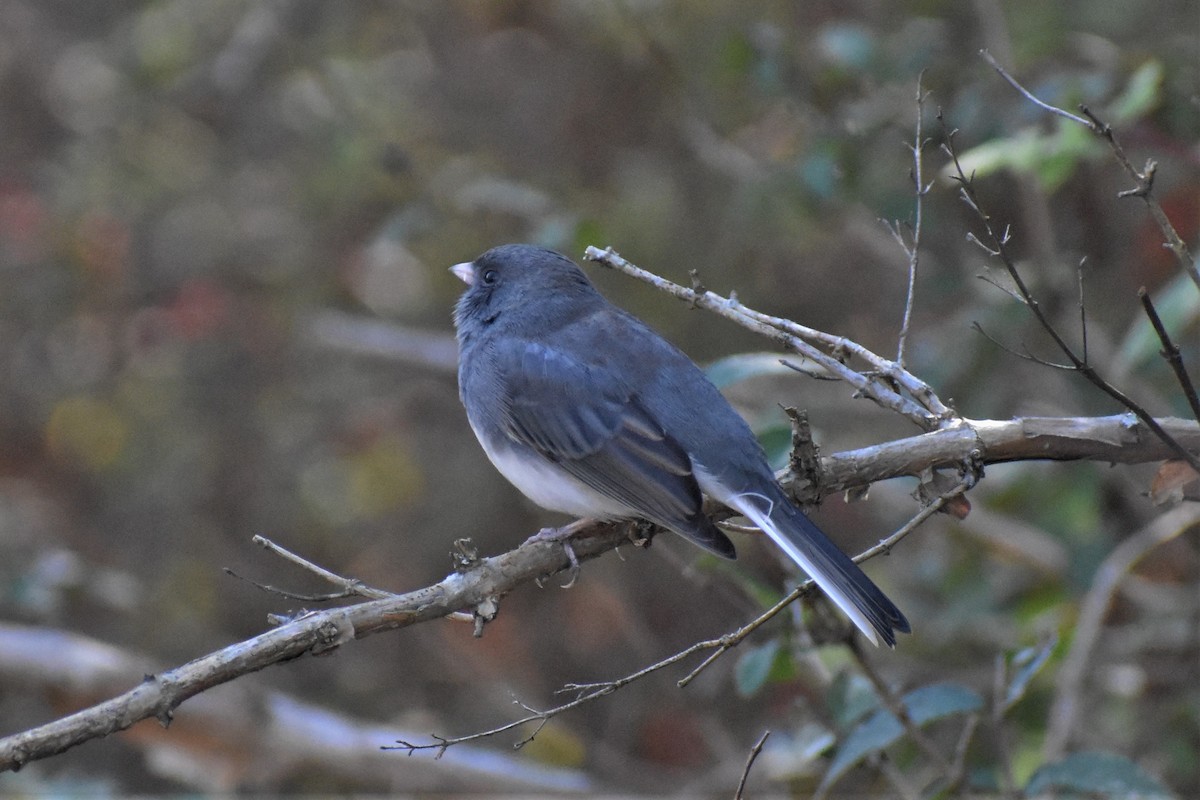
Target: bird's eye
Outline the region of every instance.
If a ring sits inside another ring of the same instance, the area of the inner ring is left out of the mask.
[[[482,282],[486,285],[494,285],[498,280],[498,274],[496,270],[492,269],[487,269],[482,275]]]

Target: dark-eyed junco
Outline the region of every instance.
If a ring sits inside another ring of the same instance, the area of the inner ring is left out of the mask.
[[[504,245],[451,269],[469,286],[456,305],[454,316],[460,351],[460,395],[472,427],[490,460],[509,481],[536,503],[551,510],[600,519],[642,518],[674,531],[722,557],[736,557],[731,541],[702,513],[702,492],[740,513],[768,534],[825,592],[872,642],[895,646],[895,631],[910,632],[908,620],[880,589],[790,501],[775,478],[751,429],[692,361],[639,320],[605,300],[577,265],[557,252],[528,245]]]

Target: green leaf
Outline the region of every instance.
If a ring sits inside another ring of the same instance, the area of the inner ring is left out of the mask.
[[[742,76],[748,73],[756,60],[756,52],[752,43],[740,32],[733,32],[723,43],[720,50],[719,61],[721,71],[733,75]]]
[[[983,177],[1006,169],[1036,177],[1049,192],[1055,190],[1070,176],[1081,161],[1102,151],[1101,146],[1084,127],[1062,120],[1052,133],[1045,134],[1032,127],[1017,132],[1014,136],[985,142],[960,154],[959,161],[966,176]]]
[[[959,162],[965,175],[969,177],[984,177],[1006,169],[1025,171],[1031,169],[1042,146],[1042,138],[1035,128],[1027,128],[1012,137],[990,140],[959,154]]]
[[[574,228],[572,247],[574,253],[580,253],[588,246],[606,247],[611,240],[609,234],[598,220],[587,218],[580,220]]]
[[[807,722],[792,734],[782,730],[773,732],[763,755],[770,760],[772,778],[777,781],[803,781],[807,783],[822,767],[821,756],[836,744],[837,736],[832,730],[814,722]]]
[[[1025,794],[1030,796],[1059,791],[1084,794],[1090,797],[1111,798],[1169,798],[1173,795],[1161,784],[1128,759],[1115,754],[1094,751],[1074,754],[1058,762],[1042,766],[1033,774],[1025,788]]]
[[[821,788],[825,789],[863,759],[899,741],[904,734],[904,726],[889,710],[881,709],[850,732],[843,742],[821,783]],[[921,687],[905,695],[902,700],[911,720],[919,727],[949,716],[976,711],[983,707],[983,699],[979,694],[962,685],[946,683]]]
[[[772,673],[776,660],[780,654],[782,643],[778,638],[773,638],[763,644],[743,652],[737,660],[734,671],[735,685],[738,694],[743,697],[749,697],[755,694],[766,684]]]
[[[790,457],[792,448],[792,429],[790,424],[772,424],[765,427],[761,427],[756,430],[756,436],[766,455],[770,466],[774,470],[779,470],[786,466]]]
[[[869,755],[876,753],[893,744],[903,735],[903,727],[896,717],[887,712],[880,711],[852,731],[842,743],[821,783],[821,789],[828,788],[847,771]]]
[[[736,384],[751,378],[767,375],[793,374],[792,370],[780,362],[781,357],[778,353],[758,352],[732,355],[709,364],[705,371],[710,381],[720,389]]]
[[[1134,72],[1125,88],[1124,92],[1111,104],[1110,113],[1115,122],[1128,122],[1136,120],[1146,115],[1160,104],[1164,73],[1163,66],[1158,60],[1150,59]]]
[[[1053,134],[1046,138],[1044,151],[1035,162],[1030,170],[1048,192],[1053,192],[1069,179],[1078,165],[1087,158],[1100,152],[1100,145],[1088,130],[1078,125],[1062,121]]]
[[[1045,665],[1048,661],[1058,643],[1057,637],[1052,637],[1040,647],[1030,647],[1017,652],[1012,658],[1010,668],[1016,669],[1006,691],[1004,706],[1005,710],[1011,707],[1023,697],[1030,681]]]
[[[840,728],[844,729],[857,722],[879,707],[879,700],[870,681],[860,673],[849,671],[840,671],[834,681],[828,697],[829,706],[835,722]]]
[[[913,722],[919,726],[923,726],[933,721],[954,715],[975,712],[983,707],[983,699],[979,694],[970,688],[958,684],[944,683],[919,688],[905,695],[903,701]]]

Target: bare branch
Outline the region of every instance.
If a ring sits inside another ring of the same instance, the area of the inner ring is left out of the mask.
[[[919,475],[929,467],[956,467],[975,457],[982,465],[1028,460],[1087,460],[1102,463],[1151,463],[1175,457],[1175,451],[1131,414],[1092,418],[1028,417],[1006,420],[966,420],[959,426],[858,449],[823,456],[821,462],[823,492],[832,493],[894,477]],[[1194,421],[1161,417],[1155,424],[1170,434],[1171,438],[1192,452],[1200,452],[1200,426]]]
[[[368,586],[357,579],[347,578],[336,574],[304,558],[267,538],[256,534],[252,539],[253,543],[297,566],[316,575],[327,582],[340,587],[342,591],[332,595],[321,596],[330,598],[357,596],[375,599],[397,598],[396,594]],[[235,574],[227,569],[228,574]],[[275,588],[270,591],[280,591]],[[303,599],[301,596],[293,599]]]
[[[1076,369],[1073,364],[1065,364],[1049,361],[1034,355],[1023,342],[1020,351],[1016,350],[994,337],[977,322],[973,322],[970,327],[990,342],[1010,355],[1025,360],[1047,367],[1072,371]]]
[[[1086,307],[1084,287],[1085,287],[1084,274],[1084,267],[1086,263],[1086,256],[1080,259],[1077,269],[1078,301],[1078,305],[1080,318],[1080,327],[1082,359],[1085,363],[1089,363]]]
[[[766,741],[770,735],[770,731],[766,730],[751,749],[741,776],[735,795],[735,800],[743,800],[746,784],[751,770],[757,758],[762,751]]]
[[[850,340],[805,327],[791,321],[758,312],[743,305],[732,296],[726,298],[707,290],[699,291],[676,284],[628,262],[611,248],[587,247],[584,258],[641,280],[673,296],[728,319],[810,359],[854,387],[856,394],[869,398],[882,407],[895,411],[927,430],[951,424],[956,417],[953,410],[943,404],[932,389],[895,362],[883,358]],[[848,367],[840,358],[828,353],[847,354],[861,358],[873,367],[870,376]],[[906,394],[899,393],[894,386],[901,387]],[[817,342],[825,351],[810,343]]]
[[[300,331],[306,341],[318,347],[359,355],[371,356],[451,374],[456,371],[458,362],[457,347],[454,337],[443,332],[432,332],[399,325],[395,323],[338,311],[326,310],[299,321]]]
[[[190,780],[195,795],[227,796],[238,787],[258,786],[279,776],[281,770],[301,762],[327,780],[348,781],[363,791],[394,791],[401,786],[414,793],[425,787],[452,785],[466,793],[545,795],[580,792],[595,788],[584,770],[543,765],[510,755],[465,747],[439,762],[433,758],[403,759],[379,750],[379,744],[419,733],[395,721],[373,721],[313,703],[281,690],[277,675],[248,676],[190,703],[166,731],[156,724],[144,724],[123,739],[122,747],[139,751],[151,760],[166,750],[204,768]],[[114,696],[125,690],[138,675],[159,669],[154,656],[67,630],[0,621],[0,675],[11,692],[20,691],[29,703],[46,702],[57,708],[91,698]],[[81,759],[58,765],[69,771],[89,760],[84,752]],[[19,780],[6,777],[4,796]]]
[[[916,101],[916,117],[914,141],[911,147],[913,162],[911,176],[914,186],[914,213],[910,245],[905,245],[898,223],[892,226],[893,235],[905,251],[908,258],[908,282],[903,317],[897,347],[896,364],[903,368],[905,361],[905,348],[910,328],[915,298],[915,291],[918,272],[923,213],[923,200],[929,189],[924,183],[922,154],[925,143],[923,124],[925,94],[922,87],[923,71],[917,78]]]
[[[1153,327],[1163,347],[1161,353],[1168,363],[1174,373],[1189,404],[1194,418],[1200,421],[1200,400],[1197,396],[1197,391],[1183,363],[1181,352],[1171,339],[1146,290],[1143,286],[1138,293],[1145,312]]]
[[[1003,233],[998,233],[975,193],[973,183],[964,173],[955,148],[952,135],[947,133],[944,148],[950,156],[962,193],[976,213],[985,233],[982,241],[1002,264],[1012,280],[1017,291],[1039,325],[1066,357],[1076,371],[1091,383],[1130,411],[1167,444],[1178,457],[1200,472],[1200,459],[1173,439],[1140,404],[1103,378],[1092,364],[1077,355],[1042,310],[1040,305],[1026,284],[1008,248],[1010,236],[1007,226]]]
[[[473,742],[513,730],[525,725],[536,723],[534,730],[514,745],[518,749],[533,740],[547,722],[554,717],[611,694],[636,681],[686,660],[701,652],[712,651],[702,662],[676,683],[681,688],[685,687],[713,663],[811,590],[815,583],[806,580],[753,620],[734,631],[717,638],[696,642],[681,651],[623,677],[610,681],[582,684],[569,684],[559,691],[577,694],[571,701],[541,711],[519,702],[529,715],[483,731],[458,737],[431,736],[432,741],[424,743],[401,741],[392,748],[413,752],[423,750],[436,750],[439,755],[451,746]],[[952,499],[964,493],[974,483],[973,479],[966,479],[923,509],[899,530],[853,560],[858,564],[881,553],[886,553],[898,542]]]
[[[980,51],[980,56],[1007,82],[1030,102],[1046,111],[1082,125],[1096,132],[1089,120],[1071,113],[1040,100],[1012,77],[996,60],[988,50],[984,49]]]
[[[972,477],[963,481],[925,506],[904,525],[896,531],[856,557],[856,562],[865,561],[879,554],[888,554],[895,545],[956,497],[961,496],[973,486],[975,481]]]
[[[0,739],[0,771],[17,769],[30,761],[55,755],[86,741],[123,730],[144,719],[157,718],[166,726],[178,705],[201,692],[263,668],[302,656],[326,653],[354,639],[444,617],[454,611],[472,609],[517,587],[569,566],[562,547],[552,543],[528,543],[504,554],[484,560],[431,586],[405,594],[335,609],[301,614],[274,629],[162,673],[146,676],[133,689],[119,696],[50,723]],[[576,555],[581,560],[593,558],[628,540],[621,526],[598,524],[572,542]]]
[[[1153,194],[1153,186],[1157,165],[1153,160],[1148,160],[1144,170],[1138,171],[1132,164],[1111,127],[1103,121],[1086,105],[1080,105],[1081,117],[1040,100],[1005,70],[987,50],[981,50],[980,55],[998,74],[1024,97],[1038,107],[1050,113],[1084,126],[1108,144],[1117,162],[1135,182],[1135,188],[1119,193],[1117,197],[1140,197],[1146,204],[1149,212],[1163,235],[1165,244],[1175,257],[1180,267],[1192,280],[1195,285],[1200,289],[1200,268],[1195,261],[1187,245],[1169,220],[1161,205]]]
[[[323,603],[352,598],[360,595],[353,589],[349,588],[327,593],[301,593],[262,583],[243,576],[227,566],[223,571],[232,578],[249,584],[262,591],[290,600],[311,603]]]
[[[882,704],[901,724],[908,736],[935,766],[938,773],[944,775],[951,771],[951,763],[927,734],[912,719],[907,708],[875,668],[856,639],[851,639],[848,643],[851,652],[863,673],[871,683]]]

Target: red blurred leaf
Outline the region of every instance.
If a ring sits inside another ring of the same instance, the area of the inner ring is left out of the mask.
[[[1150,488],[1151,499],[1159,505],[1178,500],[1200,500],[1200,477],[1190,465],[1183,461],[1174,460],[1164,462],[1155,475]]]
[[[192,280],[183,284],[167,312],[176,334],[185,339],[194,340],[205,338],[215,332],[227,319],[229,306],[229,295],[223,288],[213,282],[205,280]]]

